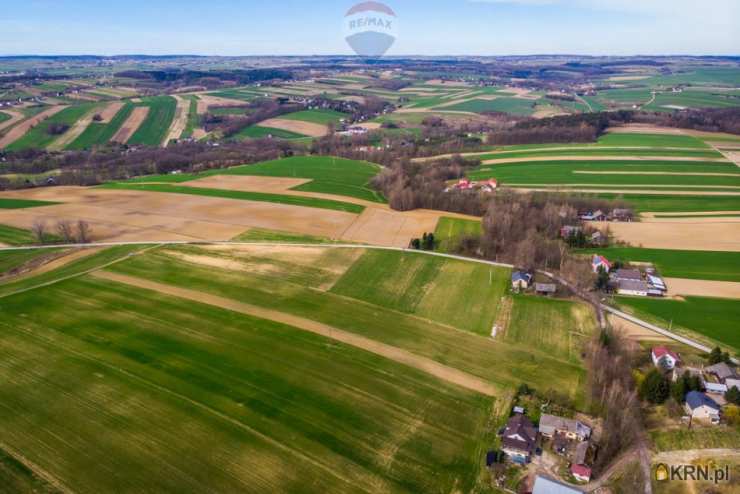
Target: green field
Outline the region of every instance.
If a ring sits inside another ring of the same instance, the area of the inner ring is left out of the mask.
[[[649,111],[672,111],[682,108],[727,108],[740,106],[740,97],[718,92],[698,91],[692,91],[686,90],[681,93],[666,92],[657,94],[654,102],[644,107]]]
[[[740,282],[740,252],[691,251],[621,247],[612,247],[604,249],[586,249],[580,252],[590,255],[596,253],[602,254],[611,261],[634,262],[646,262],[654,264],[660,274],[665,277],[736,282]]]
[[[2,243],[13,246],[26,245],[34,243],[35,239],[32,233],[28,230],[18,228],[6,225],[0,224],[0,243]]]
[[[0,112],[0,123],[4,122],[11,119],[12,117],[12,116],[6,113],[2,112]]]
[[[56,249],[25,249],[23,250],[0,251],[0,276],[9,271],[37,258],[56,252]]]
[[[661,134],[616,133],[608,133],[599,138],[598,145],[621,147],[643,146],[648,147],[667,147],[690,148],[709,148],[709,146],[699,139],[692,136]]]
[[[134,145],[138,144],[142,145],[157,146],[161,145],[167,134],[176,112],[176,100],[170,96],[154,96],[156,97],[143,98],[141,103],[137,103],[136,106],[146,106],[150,108],[147,116],[135,133],[130,138],[127,143]]]
[[[595,320],[591,308],[584,304],[563,300],[559,300],[528,295],[513,295],[513,303],[510,322],[504,333],[504,337],[507,341],[520,344],[524,347],[530,347],[542,349],[554,356],[575,362],[579,362],[584,344],[593,334],[595,327]]]
[[[233,238],[232,241],[237,242],[254,242],[277,243],[312,244],[336,243],[328,238],[316,236],[298,234],[274,230],[256,228],[252,228],[247,231]]]
[[[199,174],[155,175],[143,176],[128,180],[127,184],[160,182],[165,183],[179,183],[192,181],[215,175],[241,175],[304,178],[312,181],[294,188],[295,191],[315,192],[351,197],[381,203],[386,202],[380,193],[370,188],[369,182],[380,170],[379,166],[368,162],[327,156],[297,156],[288,158],[254,164],[214,170]]]
[[[197,128],[199,124],[199,117],[197,111],[198,97],[194,95],[188,95],[182,96],[190,101],[188,111],[188,117],[186,126],[181,135],[181,139],[186,139],[191,137],[195,128]]]
[[[523,381],[542,391],[553,389],[582,402],[583,368],[567,358],[556,358],[546,350],[492,339],[466,330],[468,312],[494,317],[496,308],[480,291],[495,300],[508,284],[508,272],[496,273],[494,285],[481,289],[489,281],[489,267],[460,260],[437,266],[438,259],[416,253],[386,253],[407,258],[398,262],[384,256],[375,259],[391,278],[405,278],[408,262],[437,274],[416,308],[446,298],[448,302],[422,317],[335,292],[346,277],[357,279],[356,264],[368,265],[370,251],[349,249],[279,250],[211,249],[185,246],[153,249],[115,247],[37,278],[0,286],[4,310],[0,326],[0,392],[5,399],[0,410],[0,432],[6,452],[22,452],[23,458],[74,492],[139,491],[220,492],[487,492],[484,453],[493,446],[511,391]],[[202,292],[205,303],[211,294],[321,322],[432,359],[490,381],[502,389],[501,398],[483,396],[394,361],[279,323],[82,274],[102,264],[112,271]],[[214,267],[213,259],[229,261],[229,267]],[[38,288],[11,296],[7,293],[34,286]],[[400,271],[387,270],[389,260]],[[476,299],[477,310],[466,298]]]
[[[439,110],[454,111],[461,111],[477,113],[492,112],[503,112],[518,115],[531,115],[534,111],[536,102],[533,100],[518,98],[500,97],[493,100],[487,100],[475,99],[450,106],[439,108]]]
[[[337,124],[342,119],[349,118],[347,114],[331,110],[305,110],[280,116],[281,119],[295,120],[319,124],[325,125],[332,124]]]
[[[454,253],[460,245],[461,240],[466,237],[479,238],[482,232],[482,225],[480,221],[446,217],[441,217],[438,222],[434,233],[435,239],[438,243],[435,250],[445,253]]]
[[[65,108],[54,115],[39,123],[28,131],[25,135],[9,145],[6,149],[10,151],[15,151],[32,148],[44,148],[61,136],[57,135],[52,135],[47,131],[52,124],[63,124],[71,127],[73,125],[97,105],[94,103],[84,103]]]
[[[0,198],[0,209],[22,209],[29,208],[40,207],[58,204],[54,202],[33,200],[24,199],[6,198]]]
[[[305,135],[281,129],[260,126],[258,125],[254,125],[244,129],[238,133],[234,135],[234,139],[245,139],[249,138],[254,139],[270,137],[270,136],[283,139],[293,139],[307,137]]]
[[[470,179],[481,180],[496,178],[506,186],[551,186],[556,185],[577,187],[586,186],[645,186],[666,185],[669,190],[696,189],[700,186],[736,188],[740,187],[740,168],[731,163],[669,161],[647,160],[634,161],[630,160],[604,160],[582,161],[560,160],[556,158],[551,161],[522,161],[484,165],[468,173]]]
[[[68,145],[66,149],[77,150],[88,149],[97,145],[104,145],[109,142],[133,111],[134,105],[130,103],[126,103],[111,120],[107,123],[92,122],[79,137]]]
[[[600,193],[598,194],[584,194],[602,199],[623,201],[630,205],[637,212],[654,212],[658,213],[689,212],[734,211],[740,211],[740,196],[711,196],[689,195],[653,195]]]
[[[476,155],[475,158],[481,160],[538,157],[581,156],[600,156],[673,157],[712,158],[723,159],[723,155],[718,151],[707,149],[675,149],[645,148],[614,148],[598,145],[575,145],[562,148],[546,149],[535,149],[524,151],[503,151],[482,155]]]
[[[315,192],[352,197],[374,202],[384,202],[382,195],[369,187],[369,182],[380,170],[380,166],[367,162],[333,157],[319,156],[299,156],[239,167],[229,168],[225,174],[303,178],[313,180],[293,189],[297,191]]]
[[[398,252],[376,251],[367,251],[333,287],[332,292],[453,326],[483,335],[490,335],[494,318],[499,302],[509,285],[509,270],[484,265],[434,257],[410,256]]]
[[[740,431],[736,427],[720,426],[721,427],[714,426],[712,427],[699,427],[691,429],[684,428],[663,430],[652,430],[649,434],[657,452],[670,451],[700,449],[709,449],[736,448],[740,441]]]
[[[660,322],[666,327],[683,328],[696,332],[731,348],[736,354],[740,354],[740,334],[737,330],[740,326],[740,304],[737,300],[702,297],[686,297],[685,301],[630,297],[617,297],[618,304],[622,307],[628,307],[638,314],[643,315]]]
[[[365,210],[364,206],[327,199],[276,194],[219,189],[192,187],[166,183],[109,183],[99,187],[103,188],[123,190],[141,190],[154,192],[193,195],[262,202],[267,202],[298,206],[333,210],[359,214]]]
[[[377,258],[384,263],[391,262],[400,267],[412,265],[422,273],[413,275],[403,272],[394,272],[385,264],[374,267],[405,283],[411,278],[418,280],[436,271],[435,285],[427,287],[413,315],[395,308],[408,309],[411,305],[401,306],[387,291],[373,295],[370,283],[359,278],[359,273],[374,271],[365,254],[343,274],[336,266],[329,273],[342,276],[335,283],[322,278],[316,283],[316,262],[300,263],[301,255],[285,255],[279,264],[259,259],[248,264],[244,270],[222,269],[182,262],[161,251],[133,258],[112,268],[118,272],[204,292],[307,318],[395,346],[484,378],[505,388],[529,381],[538,389],[559,388],[580,402],[582,398],[582,369],[574,364],[555,359],[547,353],[491,340],[489,324],[484,336],[473,331],[481,331],[494,318],[498,301],[472,292],[499,293],[508,286],[508,274],[496,269],[491,274],[487,266],[459,261],[464,266],[453,264],[441,266],[438,259],[424,256],[425,262],[417,260],[423,254],[405,253],[403,261],[381,256]],[[390,300],[391,308],[375,305],[366,299],[377,301]],[[349,281],[352,277],[366,289],[352,288]],[[412,297],[404,296],[406,304],[413,303]],[[276,266],[265,270],[266,264]],[[326,292],[317,288],[330,288]]]

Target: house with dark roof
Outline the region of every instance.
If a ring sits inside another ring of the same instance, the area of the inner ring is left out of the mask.
[[[617,281],[617,293],[621,295],[638,296],[646,297],[649,295],[650,287],[645,281],[622,280]]]
[[[540,416],[539,429],[541,434],[547,437],[552,437],[557,433],[565,435],[569,439],[583,441],[589,438],[591,434],[591,428],[579,421],[574,419],[570,419],[548,414],[544,414]]]
[[[735,370],[731,366],[724,362],[721,362],[705,368],[704,371],[709,374],[713,375],[723,384],[727,379],[731,379],[736,377]]]
[[[540,295],[544,295],[547,296],[555,294],[557,291],[557,285],[552,283],[535,283],[535,292]]]
[[[694,419],[703,421],[707,421],[713,424],[718,424],[720,420],[720,406],[705,394],[697,391],[691,391],[686,396],[685,408],[688,414]]]
[[[642,273],[637,269],[623,269],[618,269],[611,274],[610,278],[615,281],[642,281]]]
[[[511,276],[512,289],[516,291],[524,290],[528,289],[532,282],[533,278],[532,274],[524,271],[514,271]]]
[[[524,415],[520,414],[516,414],[509,419],[502,435],[502,450],[514,463],[524,464],[529,462],[536,446],[537,438],[537,430],[529,419]]]

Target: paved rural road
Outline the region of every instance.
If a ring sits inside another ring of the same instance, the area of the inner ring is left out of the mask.
[[[0,251],[37,250],[55,248],[76,248],[109,247],[132,245],[152,246],[161,245],[228,245],[245,246],[254,245],[258,246],[330,248],[340,249],[355,248],[405,252],[412,252],[423,255],[460,260],[493,266],[513,269],[514,265],[455,255],[408,249],[360,244],[304,244],[277,242],[241,242],[219,241],[148,241],[144,242],[105,242],[86,244],[58,244],[39,246],[9,247],[1,247]],[[610,312],[647,329],[706,353],[712,350],[707,346],[625,313],[605,304],[598,304],[600,323],[604,324],[602,311]],[[546,271],[537,271],[548,277],[568,287],[585,300],[591,302],[587,297],[565,280]],[[733,359],[735,363],[739,363],[738,359]]]

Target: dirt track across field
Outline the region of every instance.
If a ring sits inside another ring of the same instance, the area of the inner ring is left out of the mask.
[[[10,119],[0,123],[0,133],[4,129],[12,126],[23,119],[25,117],[22,113],[12,110],[3,109],[2,112],[7,114],[11,116]]]
[[[740,299],[740,283],[736,282],[728,282],[674,278],[665,278],[668,289],[668,297],[685,296],[713,297],[724,298]]]
[[[0,149],[4,148],[8,146],[25,135],[30,129],[36,125],[66,108],[64,105],[58,105],[50,108],[40,113],[21,122],[17,125],[9,130],[0,140]]]
[[[112,142],[125,143],[130,139],[146,118],[150,109],[147,105],[134,108],[129,116],[116,133],[111,139]]]
[[[205,304],[276,322],[316,334],[383,357],[416,369],[445,381],[488,396],[500,396],[500,390],[482,379],[404,350],[352,333],[308,319],[278,311],[248,304],[210,294],[110,272],[97,272],[92,275],[98,278],[141,288],[199,303]]]
[[[310,122],[277,118],[272,118],[259,123],[259,126],[279,129],[304,135],[312,137],[322,137],[328,133],[328,127],[324,125]]]
[[[78,120],[65,132],[47,146],[47,150],[57,151],[62,150],[71,143],[85,131],[89,125],[93,122],[93,118],[97,112],[97,108],[94,108],[84,115]]]
[[[172,95],[177,101],[176,111],[168,133],[161,145],[162,147],[166,147],[171,140],[179,139],[187,125],[190,106],[190,100],[189,100],[177,95]]]

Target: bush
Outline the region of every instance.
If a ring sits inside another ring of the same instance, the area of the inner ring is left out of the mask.
[[[668,381],[663,374],[656,369],[652,369],[646,376],[639,389],[639,393],[641,398],[655,404],[663,404],[670,395],[670,386]]]

